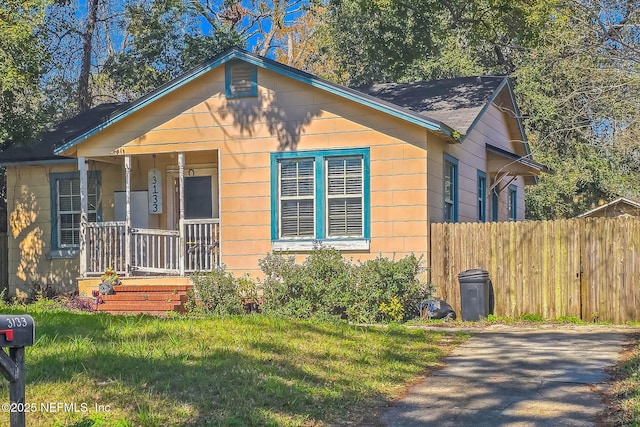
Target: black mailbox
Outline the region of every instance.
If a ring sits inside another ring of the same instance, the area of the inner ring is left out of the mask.
[[[5,347],[13,348],[29,346],[33,345],[35,338],[34,320],[30,315],[22,314],[17,314],[15,315],[0,315],[0,348]]]

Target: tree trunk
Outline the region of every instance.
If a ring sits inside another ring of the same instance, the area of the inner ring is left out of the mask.
[[[95,29],[97,18],[99,0],[88,0],[88,12],[87,16],[86,29],[83,35],[83,53],[81,70],[78,85],[78,104],[79,112],[83,112],[91,108],[91,97],[89,91],[89,82],[91,67],[93,36]]]

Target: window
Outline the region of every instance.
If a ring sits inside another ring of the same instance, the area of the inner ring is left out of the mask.
[[[478,214],[478,220],[482,222],[486,222],[486,198],[487,200],[486,191],[486,174],[483,172],[478,170],[477,175],[477,182],[478,186],[477,190]]]
[[[369,149],[363,149],[280,153],[272,153],[272,241],[311,242],[316,240],[351,242],[359,240],[361,244],[354,248],[349,244],[331,244],[338,248],[348,248],[359,249],[365,246],[365,240],[369,238],[369,196],[368,192],[369,180]],[[304,245],[275,245],[279,248],[303,249]]]
[[[508,188],[508,219],[511,221],[517,221],[517,187],[511,184]]]
[[[494,187],[491,192],[492,202],[491,211],[492,209],[492,221],[494,221],[495,222],[499,220],[499,200],[498,187],[495,183],[495,181],[492,181],[492,185],[496,185]]]
[[[226,94],[227,98],[253,97],[257,96],[257,67],[250,64],[238,61],[234,61],[226,64],[225,69],[225,80]]]
[[[443,177],[444,185],[444,189],[443,193],[444,197],[444,222],[457,222],[458,218],[458,160],[446,154],[444,156],[444,172]]]
[[[279,175],[280,183],[279,188],[280,192],[279,221],[280,238],[315,237],[315,159],[311,159],[297,159],[283,160],[279,162]]]
[[[80,181],[78,172],[72,173],[50,173],[51,201],[51,207],[52,241],[51,246],[53,250],[62,249],[75,249],[79,247],[79,237],[81,209],[80,202]],[[88,220],[93,223],[99,220],[100,211],[99,202],[99,172],[88,172]]]

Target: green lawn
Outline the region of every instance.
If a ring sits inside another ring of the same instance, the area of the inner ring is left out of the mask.
[[[27,374],[26,403],[37,405],[36,412],[27,414],[27,424],[31,426],[175,426],[198,425],[230,426],[295,425],[308,426],[374,422],[389,400],[401,393],[408,384],[427,370],[436,366],[452,346],[464,340],[466,335],[443,332],[428,332],[396,326],[384,327],[361,327],[341,323],[283,320],[258,315],[218,319],[131,317],[49,310],[31,306],[18,310],[32,315],[36,322],[36,344],[26,350]],[[8,401],[8,383],[3,379],[0,388],[3,403]],[[4,411],[0,416],[0,425],[8,425],[8,414]],[[59,402],[76,407],[58,407]],[[5,313],[17,310],[2,308]]]

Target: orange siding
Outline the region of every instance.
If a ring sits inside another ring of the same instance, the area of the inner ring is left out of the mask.
[[[428,251],[427,194],[427,133],[425,129],[292,80],[267,70],[258,69],[259,97],[228,100],[224,98],[224,74],[221,69],[212,71],[126,118],[113,128],[94,136],[77,147],[79,155],[133,154],[135,159],[142,155],[141,169],[148,168],[151,153],[187,152],[187,165],[203,153],[220,153],[221,248],[223,261],[232,272],[259,275],[258,260],[271,251],[270,153],[280,151],[354,148],[369,147],[371,179],[371,242],[369,252],[347,252],[356,259],[367,259],[379,255],[400,257],[412,253],[426,256]],[[147,174],[142,174],[133,185],[143,185]]]
[[[78,169],[75,163],[49,164],[37,166],[13,166],[7,168],[7,200],[8,222],[8,274],[9,294],[13,296],[30,292],[35,284],[52,286],[59,291],[69,291],[75,289],[78,272],[78,257],[58,258],[51,256],[51,206],[50,173],[72,172]],[[89,170],[100,170],[102,175],[101,203],[103,210],[103,219],[108,221],[113,219],[113,192],[119,184],[121,175],[120,166],[101,163],[89,163]]]

